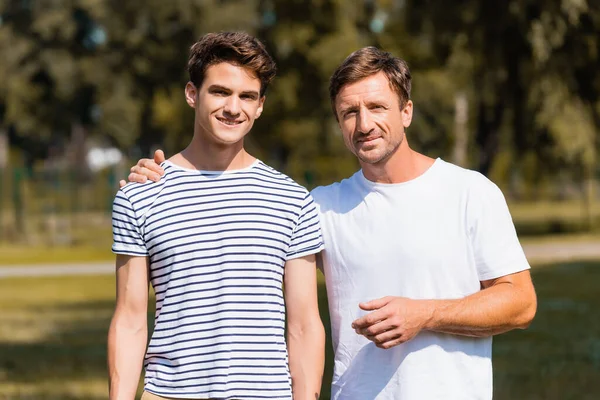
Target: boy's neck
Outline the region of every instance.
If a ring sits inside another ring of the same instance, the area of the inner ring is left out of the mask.
[[[199,143],[198,140],[193,140],[184,150],[168,159],[175,164],[186,168],[209,171],[223,171],[243,169],[249,167],[257,159],[246,152],[243,146],[243,140],[232,145],[222,145]]]

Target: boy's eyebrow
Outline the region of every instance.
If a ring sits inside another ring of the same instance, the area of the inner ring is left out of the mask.
[[[224,91],[231,94],[232,90],[231,89],[221,85],[216,84],[212,84],[214,85],[209,86],[208,90],[220,90]],[[246,91],[242,92],[242,95],[249,95],[254,97],[257,98],[259,97],[259,93],[258,91],[250,90],[251,91]]]
[[[260,97],[259,96],[259,92],[251,90],[250,91],[246,91],[242,92],[242,95],[250,95],[256,98]]]
[[[210,86],[209,86],[208,90],[222,90],[227,92],[231,92],[231,89],[228,88],[220,85],[214,84]]]

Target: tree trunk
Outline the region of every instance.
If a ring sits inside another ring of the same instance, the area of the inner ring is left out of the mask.
[[[500,127],[501,127],[504,111],[504,105],[500,100],[491,110],[484,104],[483,100],[480,100],[478,116],[478,122],[476,140],[479,150],[479,154],[478,171],[487,176],[490,170],[498,150],[499,144]]]
[[[464,91],[460,91],[455,94],[455,99],[454,104],[455,108],[454,125],[454,133],[455,137],[452,155],[452,159],[455,164],[463,167],[467,167],[468,135],[467,123],[468,121],[468,102],[467,97]]]

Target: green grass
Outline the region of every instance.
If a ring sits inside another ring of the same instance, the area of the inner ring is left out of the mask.
[[[107,391],[106,367],[106,335],[114,304],[114,278],[110,276],[90,277],[30,278],[0,280],[0,395],[0,399],[89,400],[105,399]],[[511,332],[494,338],[494,374],[495,400],[512,399],[525,399],[532,400],[595,399],[600,397],[600,299],[597,292],[600,285],[600,262],[557,264],[534,269],[533,274],[539,298],[538,316],[528,330]],[[331,344],[328,340],[326,369],[322,399],[328,399],[332,365]],[[324,284],[320,278],[320,308],[325,324],[329,325]]]
[[[518,233],[521,237],[572,233],[584,233],[588,231],[587,216],[587,212],[582,201],[571,201],[562,202],[550,201],[522,202],[513,202],[509,203],[510,211]],[[596,232],[600,229],[600,202],[595,202],[592,207],[591,211],[594,222],[594,228]]]

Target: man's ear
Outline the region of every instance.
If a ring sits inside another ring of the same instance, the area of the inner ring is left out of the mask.
[[[401,112],[402,116],[403,124],[404,128],[408,128],[410,125],[412,121],[413,113],[413,102],[410,100],[408,100],[406,105]]]
[[[191,82],[187,82],[186,86],[185,87],[185,95],[187,104],[192,108],[195,108],[198,91],[198,90],[195,85]]]
[[[255,119],[258,119],[262,113],[263,111],[264,103],[266,99],[266,96],[262,96],[259,100],[259,106],[256,113]]]

